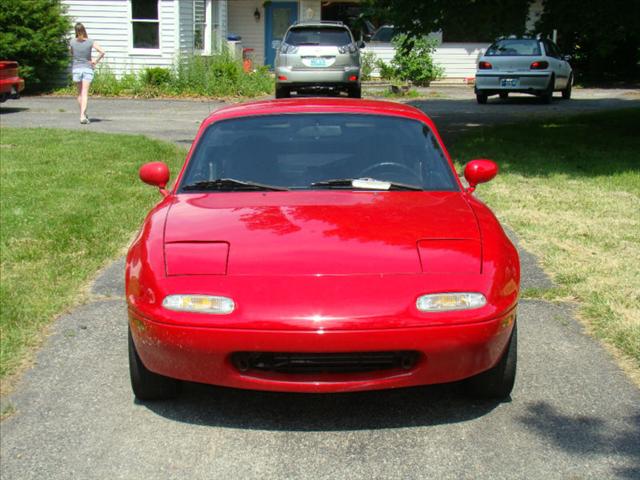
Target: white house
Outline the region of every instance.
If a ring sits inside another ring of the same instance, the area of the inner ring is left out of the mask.
[[[214,53],[227,43],[228,34],[241,36],[241,48],[249,48],[255,65],[273,65],[275,40],[280,40],[289,25],[298,20],[336,20],[357,16],[360,0],[96,0],[61,0],[73,22],[82,22],[88,30],[89,36],[99,42],[107,53],[105,61],[117,75],[150,67],[170,67],[180,55],[208,55]],[[444,67],[446,78],[464,80],[474,76],[476,60],[488,45],[489,41],[479,42],[447,43],[445,39],[434,53],[434,61]],[[535,0],[530,11],[530,23],[542,10],[542,0]],[[385,61],[393,53],[379,52]]]
[[[291,23],[299,19],[316,20],[321,19],[321,0],[272,1],[256,0],[62,0],[68,16],[75,22],[84,23],[91,38],[95,39],[107,52],[105,62],[117,75],[150,67],[170,67],[180,55],[197,54],[207,55],[218,51],[227,41],[227,35],[234,34],[242,36],[242,47],[254,49],[251,53],[256,65],[271,64],[273,59],[272,41],[280,38]]]

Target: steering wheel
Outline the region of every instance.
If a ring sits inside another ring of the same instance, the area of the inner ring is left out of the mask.
[[[412,175],[412,179],[418,177],[417,173],[409,167],[403,164],[395,162],[380,162],[366,168],[359,173],[359,176],[364,177],[362,176],[371,175],[371,172],[380,169],[395,170],[399,171],[404,174],[408,173]]]

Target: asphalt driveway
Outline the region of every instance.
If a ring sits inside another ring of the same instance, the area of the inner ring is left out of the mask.
[[[511,403],[473,402],[460,395],[452,385],[367,393],[332,395],[300,395],[243,391],[189,384],[181,398],[170,402],[142,404],[135,401],[129,387],[126,346],[126,318],[123,294],[123,260],[119,260],[100,273],[93,286],[93,296],[90,302],[58,319],[37,358],[12,393],[1,400],[3,409],[10,405],[16,411],[0,424],[2,479],[209,478],[526,478],[565,479],[640,478],[640,392],[624,375],[597,341],[585,335],[569,307],[534,301],[521,301],[519,316],[519,371]],[[146,134],[180,143],[193,137],[199,122],[214,104],[198,102],[91,100],[91,116],[100,119],[84,129]],[[492,123],[624,105],[638,105],[638,100],[621,97],[536,105],[524,99],[481,107],[464,99],[415,102],[434,117],[448,138],[478,123]],[[41,126],[79,128],[71,99],[23,99],[0,109],[2,126]],[[550,282],[531,255],[521,249],[524,287],[548,287]]]

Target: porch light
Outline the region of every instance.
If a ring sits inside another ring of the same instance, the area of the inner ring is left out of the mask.
[[[261,17],[261,15],[259,10],[256,6],[256,8],[253,15],[256,22],[259,22]]]

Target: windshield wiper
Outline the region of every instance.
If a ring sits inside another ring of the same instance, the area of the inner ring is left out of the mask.
[[[219,179],[208,181],[201,181],[181,187],[181,190],[186,191],[206,191],[215,190],[220,191],[231,190],[254,191],[287,191],[288,188],[263,184],[260,183],[247,181],[230,178],[219,178]]]
[[[420,191],[424,189],[419,186],[370,178],[358,178],[354,179],[350,178],[346,178],[342,179],[333,179],[315,182],[310,184],[311,187],[326,187],[351,188],[377,190],[411,190]]]

